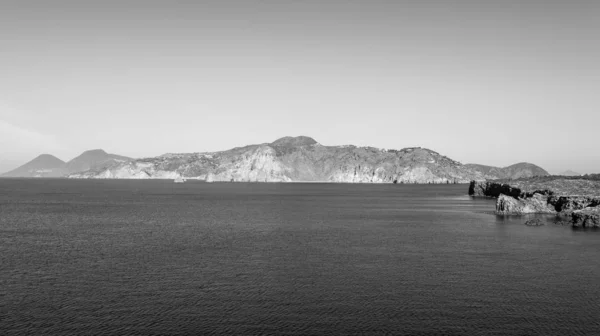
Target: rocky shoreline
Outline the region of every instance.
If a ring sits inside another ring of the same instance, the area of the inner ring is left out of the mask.
[[[471,181],[469,188],[469,195],[473,196],[497,198],[496,205],[496,213],[500,215],[545,214],[555,215],[558,223],[571,225],[575,227],[600,227],[600,195],[600,181],[578,180],[562,180],[558,179],[546,181],[542,183],[530,180],[524,180],[507,182],[501,181]],[[574,194],[565,194],[566,190]]]

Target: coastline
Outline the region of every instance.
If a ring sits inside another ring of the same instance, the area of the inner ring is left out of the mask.
[[[537,180],[534,178],[511,181],[486,181],[482,182],[472,181],[469,185],[469,195],[476,197],[487,197],[496,198],[496,215],[550,214],[555,216],[558,224],[568,224],[574,227],[593,228],[600,228],[600,181],[581,179],[562,179],[558,177],[554,179],[548,178],[542,181]]]

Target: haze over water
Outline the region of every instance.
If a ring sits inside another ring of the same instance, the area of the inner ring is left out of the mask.
[[[97,180],[0,180],[0,286],[1,308],[0,329],[4,335],[125,334],[163,335],[168,334],[277,334],[300,335],[320,334],[501,335],[600,335],[597,313],[600,307],[599,231],[576,231],[564,226],[527,227],[519,217],[507,219],[493,215],[494,200],[468,198],[466,185],[276,184],[248,183],[195,183],[175,184],[171,181]]]

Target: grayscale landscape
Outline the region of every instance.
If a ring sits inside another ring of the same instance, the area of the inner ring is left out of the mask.
[[[530,336],[600,335],[597,313],[600,308],[600,157],[598,150],[600,71],[600,1],[346,0],[214,0],[192,1],[140,0],[7,0],[0,3],[0,335],[293,335]]]

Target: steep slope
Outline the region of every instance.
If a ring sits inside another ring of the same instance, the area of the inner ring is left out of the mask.
[[[547,171],[536,165],[529,163],[522,162],[506,167],[502,168],[476,164],[466,164],[465,166],[483,174],[486,179],[511,179],[524,178],[536,176],[546,176],[550,175]]]
[[[121,163],[126,162],[132,159],[127,157],[107,153],[101,149],[96,149],[94,150],[89,150],[84,152],[80,155],[66,163],[66,167],[67,173],[73,173],[80,172],[88,170],[92,168],[99,168],[99,169],[108,167],[116,163]]]
[[[65,168],[65,162],[50,154],[42,154],[29,162],[13,170],[3,174],[0,177],[60,177],[64,175],[66,171]]]
[[[174,178],[178,177],[195,178],[213,181],[298,182],[302,181],[391,183],[395,181],[399,183],[465,183],[471,180],[484,180],[483,175],[457,162],[428,149],[420,148],[407,148],[400,150],[387,150],[369,147],[343,146],[323,146],[310,137],[285,137],[270,143],[241,147],[219,152],[184,154],[166,154],[159,157],[136,160],[70,175],[75,178]]]

